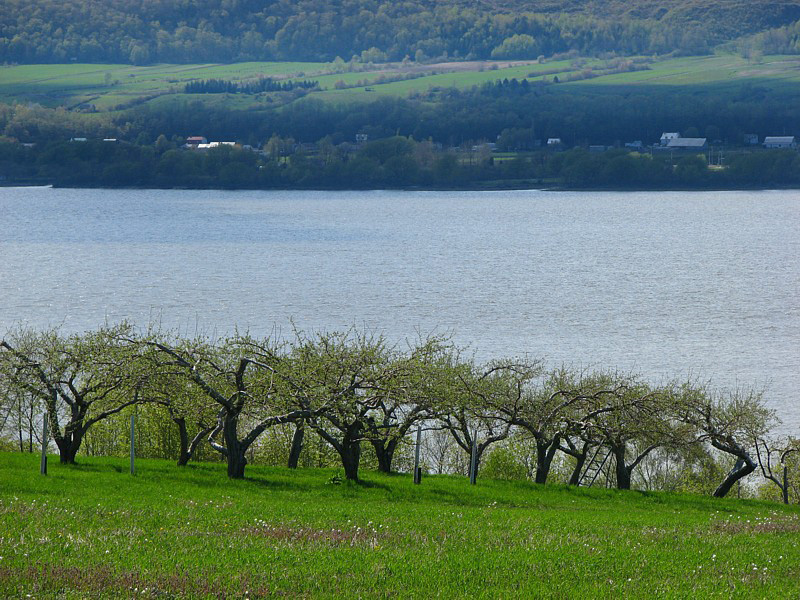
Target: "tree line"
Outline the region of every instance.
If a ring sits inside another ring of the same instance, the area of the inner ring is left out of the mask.
[[[200,80],[189,82],[184,87],[184,93],[193,94],[232,93],[253,94],[268,92],[292,91],[296,89],[311,90],[320,87],[317,81],[279,81],[266,77],[262,77],[254,80],[239,82],[218,79]]]
[[[123,323],[75,335],[21,328],[11,332],[0,342],[0,430],[7,446],[33,452],[37,428],[44,414],[62,463],[75,463],[82,451],[93,454],[118,453],[119,424],[109,425],[134,409],[139,415],[140,437],[170,440],[162,446],[182,467],[195,458],[217,452],[231,478],[243,478],[247,464],[265,452],[295,468],[310,445],[322,465],[338,462],[347,480],[358,480],[365,448],[369,449],[371,465],[390,474],[408,453],[417,428],[425,431],[431,470],[447,471],[443,456],[456,448],[462,463],[474,452],[480,466],[496,476],[523,476],[543,485],[554,478],[576,485],[589,485],[599,477],[622,490],[634,487],[669,488],[669,477],[725,497],[739,480],[758,470],[787,496],[798,492],[778,468],[797,447],[795,440],[777,442],[769,436],[778,419],[756,389],[717,391],[693,379],[653,383],[636,374],[601,369],[551,368],[531,357],[502,358],[479,363],[445,338],[428,336],[399,346],[366,331],[295,333],[289,339],[238,334],[219,339],[153,330],[139,331]]]

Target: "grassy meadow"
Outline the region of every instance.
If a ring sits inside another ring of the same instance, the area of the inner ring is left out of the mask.
[[[427,476],[415,487],[408,476],[365,472],[363,484],[331,483],[335,470],[248,467],[246,480],[228,481],[221,464],[194,464],[182,470],[165,461],[139,460],[133,477],[124,459],[82,458],[80,466],[63,467],[51,456],[48,477],[39,476],[37,455],[0,454],[0,596],[12,598],[252,598],[278,594],[293,597],[360,597],[745,598],[797,597],[800,592],[800,509],[772,503],[663,493],[626,492],[479,479],[476,487],[460,476]]]
[[[321,90],[310,95],[326,102],[355,103],[371,100],[379,96],[404,97],[439,87],[466,88],[502,78],[527,79],[531,82],[559,79],[558,89],[570,92],[645,90],[651,93],[660,86],[739,86],[748,81],[772,91],[785,91],[788,85],[794,94],[800,84],[800,56],[768,56],[755,63],[734,55],[707,56],[648,61],[648,69],[604,75],[611,63],[597,59],[557,60],[539,64],[534,61],[483,61],[426,65],[392,63],[383,65],[357,65],[360,70],[348,71],[345,66],[331,63],[256,63],[141,66],[85,64],[0,66],[0,102],[35,102],[48,107],[62,106],[72,109],[91,104],[100,112],[115,111],[146,104],[158,107],[198,100],[207,105],[225,105],[232,109],[249,110],[281,105],[294,98],[285,94],[244,95],[240,94],[182,94],[183,88],[188,81],[211,79],[245,81],[264,76],[285,80],[314,80],[319,82]]]

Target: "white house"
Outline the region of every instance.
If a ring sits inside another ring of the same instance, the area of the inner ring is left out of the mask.
[[[765,148],[780,149],[792,149],[797,147],[796,141],[794,136],[766,136],[763,145]]]
[[[236,142],[224,142],[213,141],[208,143],[201,143],[196,145],[198,150],[206,150],[216,148],[222,146],[229,146],[233,147],[236,146]]]

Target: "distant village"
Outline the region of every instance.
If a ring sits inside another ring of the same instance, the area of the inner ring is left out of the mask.
[[[708,154],[710,149],[718,150],[733,149],[798,149],[797,138],[793,136],[765,136],[762,141],[758,134],[745,134],[739,146],[727,145],[716,139],[711,145],[706,137],[683,137],[677,132],[663,132],[658,142],[648,145],[640,140],[636,140],[616,145],[579,145],[590,152],[603,152],[619,148],[624,148],[632,152],[661,153]],[[277,148],[256,147],[232,141],[210,141],[204,136],[188,136],[182,146],[184,150],[205,151],[225,146],[233,147],[272,156],[276,153],[285,156],[300,153],[311,155],[320,153],[320,143],[298,143],[284,140]],[[518,149],[501,148],[497,142],[481,142],[458,146],[446,147],[438,142],[432,144],[434,150],[460,152],[483,152],[496,153],[506,151],[516,152]],[[556,151],[571,149],[556,137],[544,140],[535,140],[532,145],[534,149]],[[370,140],[368,135],[362,133],[356,135],[353,143],[344,142],[336,146],[341,151],[356,151]],[[73,141],[85,141],[85,138],[73,138]]]
[[[697,154],[706,152],[711,149],[707,138],[695,137],[683,137],[677,132],[664,132],[657,143],[646,145],[641,139],[616,145],[580,145],[575,147],[587,149],[591,152],[602,152],[623,147],[628,150],[640,152],[683,152]],[[790,149],[797,149],[798,145],[796,136],[765,136],[762,142],[757,134],[745,134],[739,148]],[[181,147],[186,150],[205,151],[226,146],[266,154],[266,148],[254,146],[233,141],[209,141],[205,136],[188,136]],[[298,143],[291,141],[281,144],[280,152],[283,156],[298,153],[314,154],[320,151],[320,143]],[[559,138],[548,138],[544,140],[534,140],[532,147],[557,151],[571,149]],[[495,142],[481,142],[466,145],[466,149],[473,152],[484,150],[492,152],[505,151]],[[356,134],[354,143],[342,143],[336,147],[345,150],[351,149],[356,150],[369,141],[368,134]],[[439,143],[432,144],[436,150],[461,152],[465,151],[465,145],[448,147]],[[734,148],[717,140],[711,147]],[[72,137],[70,142],[86,142],[90,138],[82,137]],[[118,142],[117,138],[103,138],[103,142]],[[22,144],[31,147],[36,144]]]

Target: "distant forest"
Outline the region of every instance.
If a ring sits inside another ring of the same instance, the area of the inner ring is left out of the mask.
[[[800,4],[795,0],[642,0],[625,2],[621,0],[498,0],[494,2],[475,0],[296,0],[0,0],[0,61],[8,63],[43,63],[98,62],[131,64],[260,61],[330,61],[336,58],[366,62],[442,59],[527,59],[573,51],[585,55],[618,54],[702,54],[722,43],[747,36],[747,47],[763,52],[800,52]]]

